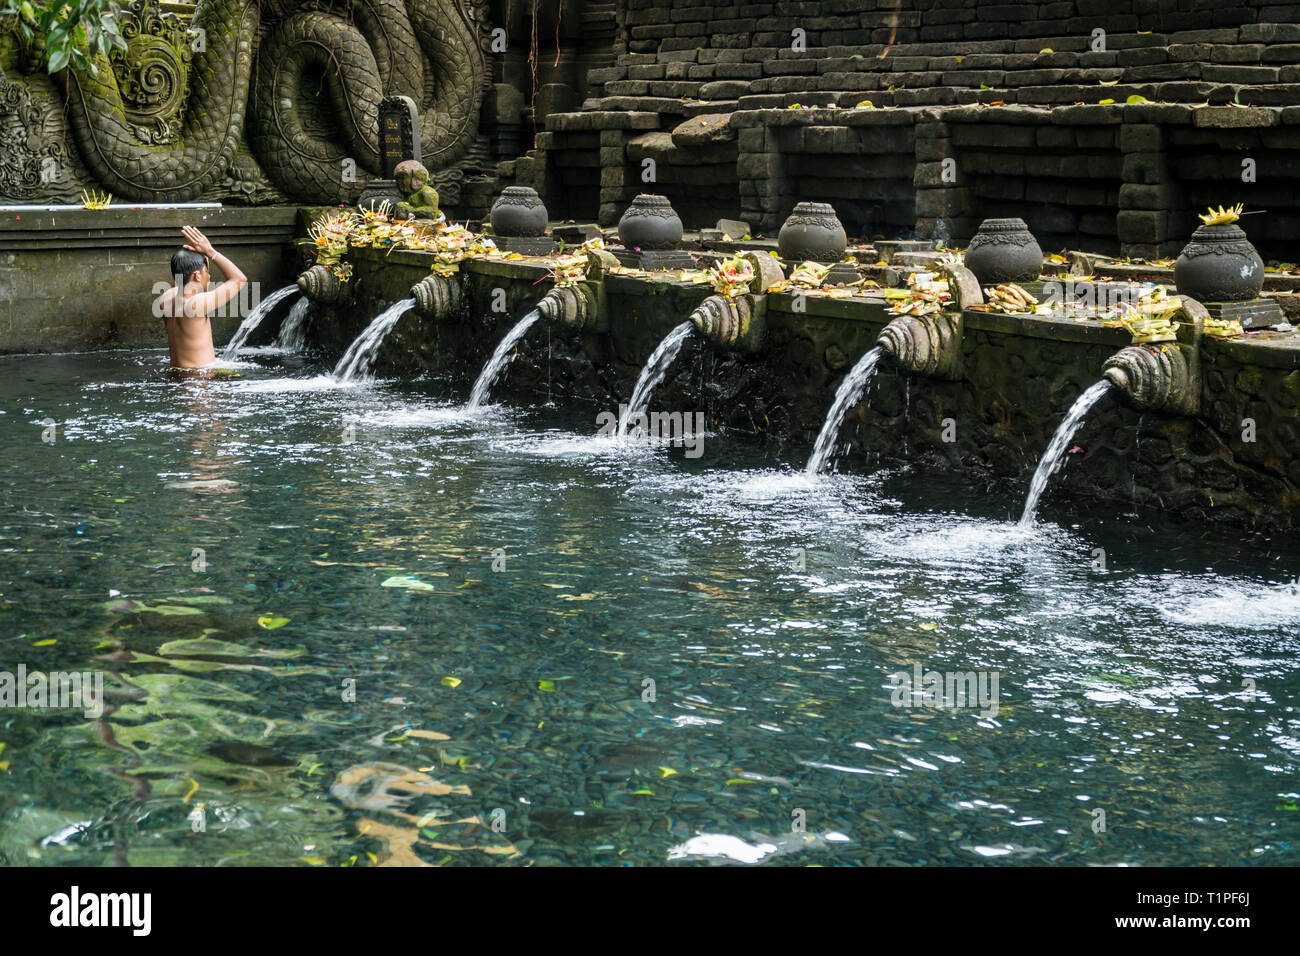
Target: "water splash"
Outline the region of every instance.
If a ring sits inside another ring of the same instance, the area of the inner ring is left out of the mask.
[[[510,353],[528,330],[540,317],[540,312],[534,309],[522,318],[507,334],[499,344],[491,357],[484,367],[474,385],[466,409],[474,409],[480,407],[488,395],[491,388],[503,369]]]
[[[838,388],[835,398],[821,429],[805,469],[807,474],[815,475],[824,469],[832,452],[840,426],[850,407],[858,402],[866,392],[874,375],[878,363],[884,350],[878,345],[867,352],[850,371]]]
[[[223,350],[222,357],[228,359],[233,358],[239,349],[263,320],[277,304],[291,294],[299,292],[297,284],[292,284],[278,290],[261,301],[249,316],[245,318],[230,341]]]
[[[415,298],[407,298],[391,306],[375,318],[349,347],[332,374],[336,380],[345,383],[368,378],[381,344],[403,314],[415,306]]]
[[[295,302],[282,325],[277,338],[277,346],[283,349],[291,351],[300,351],[305,343],[306,322],[312,303],[308,297],[304,296]]]
[[[1057,429],[1046,451],[1040,460],[1033,478],[1019,526],[1026,527],[1032,525],[1039,500],[1049,480],[1062,464],[1067,446],[1086,414],[1113,386],[1108,380],[1104,379],[1093,385],[1079,396],[1070,409],[1065,419]]]
[[[618,423],[617,437],[626,436],[629,423],[639,418],[647,407],[653,390],[663,381],[671,364],[679,353],[685,340],[694,331],[694,325],[689,321],[685,321],[670,331],[652,353],[642,370],[633,391],[631,399],[623,410]]]

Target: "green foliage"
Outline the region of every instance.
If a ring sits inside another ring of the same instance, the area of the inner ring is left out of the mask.
[[[126,43],[120,34],[117,20],[121,7],[113,0],[0,0],[0,16],[17,16],[17,27],[26,41],[42,43],[47,57],[48,72],[54,74],[70,66],[75,70],[97,74],[93,59],[96,54],[107,54],[113,49],[125,49]]]

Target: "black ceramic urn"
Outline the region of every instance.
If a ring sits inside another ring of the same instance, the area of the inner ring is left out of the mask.
[[[503,237],[541,237],[545,231],[548,219],[547,210],[535,190],[529,187],[513,186],[504,189],[492,207],[490,213],[490,223],[494,234]]]
[[[975,276],[981,285],[1035,280],[1040,276],[1043,264],[1042,250],[1022,219],[1018,218],[985,219],[966,250],[965,265]]]
[[[683,225],[666,196],[642,194],[637,196],[624,213],[618,225],[619,239],[627,249],[654,250],[669,250],[677,248],[683,235]]]

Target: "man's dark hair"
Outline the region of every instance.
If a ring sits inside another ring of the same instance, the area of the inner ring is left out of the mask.
[[[174,280],[178,275],[181,283],[186,283],[193,274],[202,270],[207,263],[207,258],[200,253],[186,248],[180,248],[171,258],[171,273]]]

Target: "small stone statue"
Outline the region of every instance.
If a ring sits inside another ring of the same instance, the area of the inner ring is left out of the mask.
[[[441,218],[438,193],[429,183],[429,172],[419,160],[405,160],[395,167],[394,176],[398,192],[406,198],[395,206],[394,219],[425,219],[436,220]]]

